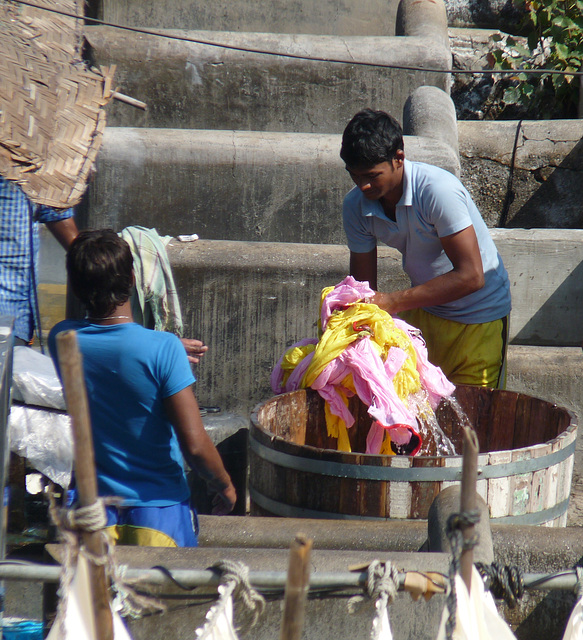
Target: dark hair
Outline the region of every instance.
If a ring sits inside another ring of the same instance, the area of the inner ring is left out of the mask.
[[[133,259],[129,245],[111,229],[103,230],[81,231],[72,243],[67,253],[66,264],[70,284],[75,295],[87,308],[88,314],[94,317],[104,317],[112,313],[115,308],[129,299],[133,283]]]
[[[377,111],[366,109],[357,113],[348,124],[343,132],[340,156],[347,166],[353,168],[368,168],[380,163],[393,160],[396,156],[397,150],[404,150],[403,134],[401,127],[395,118],[383,111]]]

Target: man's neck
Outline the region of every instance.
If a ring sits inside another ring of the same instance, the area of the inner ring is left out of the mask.
[[[132,314],[130,301],[129,300],[115,307],[113,311],[105,316],[95,316],[87,315],[87,319],[93,324],[108,325],[112,325],[133,322],[133,318]]]

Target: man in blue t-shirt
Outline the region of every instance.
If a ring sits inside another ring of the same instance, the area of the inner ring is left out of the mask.
[[[370,300],[391,314],[398,315],[421,330],[426,341],[430,361],[441,368],[453,383],[492,387],[503,386],[508,325],[507,318],[511,307],[508,275],[487,228],[469,193],[454,175],[438,167],[405,159],[403,136],[399,123],[388,113],[367,109],[355,115],[344,130],[340,155],[356,186],[345,197],[343,211],[344,227],[350,252],[350,274],[358,280],[366,281],[377,291],[377,244],[379,240],[401,252],[405,271],[411,279],[411,287],[403,290],[377,294]]]
[[[132,255],[128,244],[111,230],[81,232],[73,242],[67,255],[67,271],[73,292],[87,308],[87,315],[84,321],[65,320],[54,327],[49,336],[49,347],[57,368],[56,336],[60,331],[75,330],[82,356],[94,442],[99,496],[116,496],[122,499],[122,506],[108,506],[108,528],[114,539],[123,544],[139,544],[153,546],[195,546],[197,542],[189,500],[190,496],[183,466],[183,456],[216,493],[213,514],[229,513],[235,504],[236,493],[219,455],[202,424],[199,409],[191,386],[194,380],[184,348],[178,338],[172,334],[146,329],[132,321],[130,295],[134,283]]]

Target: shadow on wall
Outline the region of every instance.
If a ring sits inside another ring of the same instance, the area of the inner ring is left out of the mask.
[[[580,140],[563,160],[560,165],[553,170],[549,167],[550,175],[546,175],[544,169],[538,170],[535,174],[536,179],[542,182],[541,186],[521,207],[508,223],[508,228],[546,228],[583,229],[583,140]],[[556,214],[558,201],[562,204],[560,216]]]
[[[549,346],[579,346],[581,342],[581,329],[579,323],[573,323],[573,309],[583,309],[583,261],[569,274],[537,311],[516,334],[512,340],[512,344],[519,344]],[[528,305],[528,299],[524,302]]]

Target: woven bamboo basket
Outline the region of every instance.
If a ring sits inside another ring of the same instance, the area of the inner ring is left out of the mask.
[[[46,9],[55,9],[76,16],[83,16],[84,0],[37,0],[37,4],[45,9],[34,8],[5,0],[0,1],[0,175],[17,182],[33,202],[57,208],[67,208],[79,203],[85,189],[91,168],[101,144],[105,123],[104,106],[112,96],[113,68],[88,68],[81,56],[83,37],[83,19],[58,14]]]

